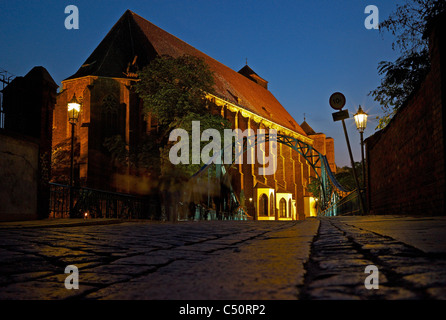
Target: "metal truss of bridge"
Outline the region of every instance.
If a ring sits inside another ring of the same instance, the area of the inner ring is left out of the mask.
[[[342,198],[352,197],[355,192],[347,189],[338,182],[330,168],[326,156],[319,152],[312,146],[294,137],[278,133],[270,133],[266,132],[253,135],[240,139],[225,147],[220,153],[216,154],[191,177],[193,178],[199,176],[204,172],[209,169],[210,166],[215,165],[215,160],[219,157],[223,157],[223,152],[229,148],[232,148],[233,161],[231,165],[249,149],[257,145],[269,142],[271,140],[286,145],[299,153],[306,160],[313,170],[317,179],[319,180],[320,190],[318,202],[318,215],[333,216],[338,215],[338,206]],[[222,174],[228,174],[228,169],[222,169]],[[236,198],[235,192],[233,195]]]

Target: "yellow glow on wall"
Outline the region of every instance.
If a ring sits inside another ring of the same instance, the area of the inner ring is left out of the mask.
[[[313,197],[310,197],[310,216],[317,216],[316,203],[317,199]]]
[[[306,217],[312,217],[317,216],[316,204],[317,200],[317,199],[313,197],[304,197],[304,212]]]

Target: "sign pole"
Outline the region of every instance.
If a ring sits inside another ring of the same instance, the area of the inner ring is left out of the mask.
[[[350,144],[346,127],[344,119],[342,119],[343,130],[344,130],[345,135],[348,149],[351,162],[354,179],[357,187],[359,197],[360,207],[362,214],[364,214],[364,206],[362,197],[361,190],[360,186],[355,167],[352,153]]]
[[[337,110],[341,110],[332,114],[334,122],[341,120],[342,122],[344,132],[348,149],[349,154],[352,167],[352,170],[356,186],[358,191],[360,208],[361,213],[363,214],[365,213],[364,209],[364,205],[362,197],[361,190],[354,163],[353,157],[350,144],[346,127],[344,119],[349,118],[348,110],[342,110],[343,107],[346,101],[344,96],[342,93],[336,92],[330,98],[330,104],[333,109]]]

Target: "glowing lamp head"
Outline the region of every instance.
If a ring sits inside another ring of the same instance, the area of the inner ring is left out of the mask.
[[[354,116],[355,123],[358,130],[359,131],[362,133],[366,128],[367,124],[367,120],[368,114],[364,112],[360,105],[359,108],[357,112]]]
[[[80,108],[80,104],[76,98],[75,94],[74,94],[72,99],[69,101],[67,105],[68,107],[69,121],[73,123],[77,121],[79,116]]]

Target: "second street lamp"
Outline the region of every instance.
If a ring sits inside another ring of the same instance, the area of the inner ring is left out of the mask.
[[[67,103],[69,123],[71,124],[71,146],[70,169],[70,204],[69,211],[70,217],[72,216],[73,204],[73,181],[74,159],[74,135],[75,131],[74,129],[76,124],[78,120],[80,109],[80,104],[76,98],[76,95],[74,94],[72,99]]]
[[[361,152],[362,165],[363,185],[364,191],[366,188],[366,180],[365,169],[364,154],[364,150],[363,133],[366,128],[367,124],[367,120],[368,114],[364,112],[360,105],[359,108],[357,112],[354,116],[355,123],[358,130],[360,134]]]

